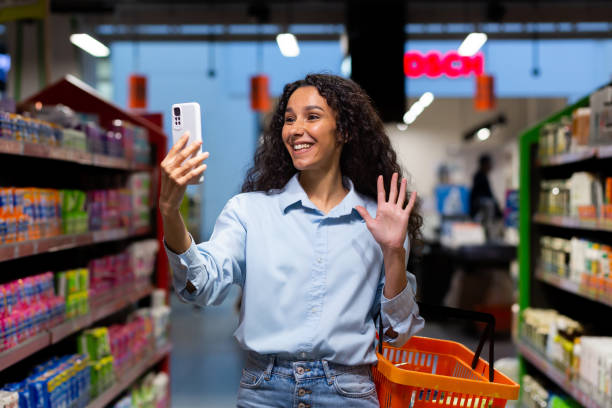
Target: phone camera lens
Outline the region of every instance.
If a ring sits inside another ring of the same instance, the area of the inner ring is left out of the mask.
[[[176,116],[180,116],[180,109],[179,107],[175,107],[174,110],[174,115]]]

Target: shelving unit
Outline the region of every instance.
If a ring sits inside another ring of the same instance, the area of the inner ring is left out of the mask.
[[[148,165],[130,162],[127,159],[107,156],[99,154],[94,154],[87,152],[43,145],[34,143],[10,140],[0,140],[0,153],[29,157],[72,162],[84,165],[125,170],[137,170],[150,171],[154,168]]]
[[[576,163],[595,158],[603,159],[612,157],[612,145],[606,145],[608,146],[586,147],[579,151],[561,154],[538,159],[537,164],[542,167],[555,166]]]
[[[13,348],[0,354],[0,371],[1,371],[17,363],[27,357],[49,346],[50,344],[50,335],[48,331],[44,331],[36,335],[19,344]]]
[[[535,277],[541,281],[565,291],[602,304],[612,307],[612,300],[604,298],[601,298],[582,289],[579,284],[568,279],[563,278],[550,273],[539,270],[536,271]]]
[[[594,399],[593,393],[587,392],[581,384],[535,349],[520,332],[523,322],[523,311],[530,306],[549,307],[556,302],[563,302],[564,297],[559,298],[559,292],[548,292],[550,286],[568,293],[567,301],[578,302],[584,306],[574,309],[570,317],[577,319],[588,316],[590,307],[594,310],[599,310],[603,307],[612,306],[612,302],[608,299],[601,298],[585,289],[579,284],[539,268],[538,252],[540,243],[539,235],[556,235],[549,227],[559,228],[558,232],[561,237],[574,236],[580,237],[594,235],[604,237],[612,231],[612,223],[593,220],[580,220],[576,218],[535,213],[537,205],[539,183],[542,178],[553,178],[557,172],[568,171],[562,166],[569,165],[579,169],[584,164],[589,163],[589,168],[601,166],[598,161],[612,157],[612,146],[588,147],[579,152],[549,157],[541,160],[537,159],[537,147],[542,127],[547,124],[557,122],[561,117],[570,115],[576,108],[588,106],[589,98],[585,97],[523,133],[520,137],[520,200],[519,229],[520,233],[519,250],[519,335],[514,339],[520,358],[520,371],[521,379],[528,367],[526,362],[561,388],[583,406],[595,408],[609,406]]]
[[[87,408],[103,408],[117,397],[141,376],[170,354],[172,347],[171,345],[167,345],[159,350],[157,350],[121,376],[119,377],[114,385],[105,391],[94,400],[87,405]]]
[[[90,306],[91,311],[89,314],[65,321],[58,325],[42,332],[13,348],[0,353],[0,370],[3,370],[13,365],[35,353],[53,344],[57,343],[67,337],[123,309],[127,306],[151,294],[154,288],[149,284],[144,285],[132,284],[128,286],[108,293],[99,299],[95,299]]]
[[[538,163],[541,166],[552,166],[568,164],[578,162],[585,160],[590,159],[597,156],[597,148],[590,147],[581,151],[568,153],[547,157],[539,160]]]
[[[90,232],[81,234],[69,235],[64,235],[36,240],[0,245],[0,262],[46,253],[53,252],[91,245],[145,235],[149,235],[152,230],[148,227],[143,227],[139,228],[123,228]]]
[[[519,338],[516,342],[517,347],[522,356],[526,359],[571,396],[579,403],[588,408],[603,408],[604,405],[594,400],[589,393],[584,391],[561,370],[538,352],[524,339]]]
[[[542,214],[534,214],[533,221],[537,223],[542,224],[565,228],[612,232],[612,224],[610,221],[582,220],[571,217]]]
[[[121,172],[145,171],[151,173],[151,184],[153,203],[158,199],[160,179],[159,165],[166,153],[167,138],[162,129],[145,118],[126,112],[103,99],[90,87],[74,77],[67,76],[20,103],[22,109],[36,102],[51,105],[62,103],[76,111],[96,115],[102,127],[110,128],[115,119],[124,120],[147,129],[150,143],[155,153],[153,165],[134,163],[125,159],[62,148],[4,139],[0,140],[0,156],[20,156],[34,164],[36,160],[44,160],[47,166],[50,161],[69,162],[78,165],[81,173],[104,171],[110,169]],[[40,333],[10,349],[0,353],[0,371],[4,371],[42,350],[54,347],[63,340],[119,312],[151,294],[155,288],[169,289],[169,270],[164,250],[159,250],[156,258],[154,281],[136,281],[89,299],[89,314],[65,321]],[[45,254],[139,237],[155,237],[163,249],[161,221],[160,214],[156,210],[151,225],[145,226],[95,231],[79,234],[58,236],[29,241],[0,245],[0,263],[26,257],[33,257]],[[172,346],[169,344],[153,352],[121,376],[115,384],[87,406],[92,407],[104,407],[117,397],[139,377],[158,364],[161,370],[169,374],[169,356]],[[48,265],[46,269],[55,271],[53,265]]]

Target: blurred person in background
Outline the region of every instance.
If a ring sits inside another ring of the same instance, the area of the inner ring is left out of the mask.
[[[490,217],[490,215],[497,219],[502,217],[502,213],[490,187],[488,176],[493,167],[491,157],[487,154],[482,154],[479,159],[479,166],[473,177],[472,189],[470,196],[470,215],[472,218],[485,217]]]
[[[219,216],[210,240],[196,245],[183,223],[178,208],[188,182],[196,179],[205,171],[208,152],[189,157],[200,149],[200,142],[186,147],[187,137],[183,136],[162,162],[162,181],[159,205],[163,220],[166,250],[172,267],[174,287],[181,299],[204,306],[218,304],[224,300],[232,283],[243,289],[239,324],[234,337],[249,352],[238,391],[238,407],[284,407],[288,406],[351,407],[379,407],[375,386],[372,380],[371,366],[377,359],[374,347],[377,315],[382,319],[384,341],[401,346],[424,325],[415,301],[416,279],[405,271],[411,244],[419,243],[422,220],[416,205],[416,193],[409,194],[396,157],[382,123],[365,92],[355,82],[333,75],[309,75],[304,79],[286,85],[239,194],[229,200]],[[389,183],[389,195],[384,184]]]

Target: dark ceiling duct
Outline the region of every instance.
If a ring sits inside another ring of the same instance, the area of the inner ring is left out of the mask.
[[[386,1],[370,2],[352,1],[348,0],[347,5],[347,29],[349,40],[349,51],[352,62],[352,71],[351,78],[363,87],[372,99],[384,122],[401,122],[405,109],[405,79],[403,69],[403,61],[405,38],[405,14],[404,1]]]

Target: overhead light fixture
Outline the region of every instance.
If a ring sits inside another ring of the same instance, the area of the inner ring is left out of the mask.
[[[491,134],[491,130],[489,128],[485,127],[486,128],[482,128],[477,131],[477,137],[480,141],[484,141],[488,139],[489,138]]]
[[[434,98],[433,93],[429,92],[425,92],[417,101],[413,103],[408,111],[404,114],[403,118],[403,122],[407,125],[412,124],[416,119],[424,110],[427,107],[433,102]]]
[[[95,57],[108,57],[110,54],[110,49],[105,45],[89,35],[84,33],[77,34],[71,34],[70,39],[71,43],[92,55]]]
[[[429,92],[425,92],[420,98],[419,100],[423,106],[424,107],[428,107],[433,102],[434,98],[434,97],[433,93]]]
[[[294,34],[288,33],[282,33],[277,35],[276,40],[279,48],[282,55],[286,57],[297,57],[300,53],[300,51],[297,39]]]
[[[497,129],[501,126],[506,124],[507,120],[505,114],[501,113],[496,116],[469,129],[463,133],[463,140],[467,142],[471,140],[476,138],[481,141],[486,140],[492,136],[492,129]]]
[[[346,55],[343,59],[341,63],[341,75],[349,79],[352,73],[352,60],[350,55]]]
[[[407,130],[408,126],[407,124],[403,123],[397,123],[397,128],[399,131],[403,131]]]
[[[487,36],[485,33],[473,32],[468,35],[461,44],[458,49],[458,54],[461,56],[465,56],[469,57],[475,55],[481,48],[487,40]]]

